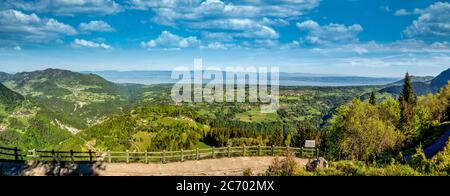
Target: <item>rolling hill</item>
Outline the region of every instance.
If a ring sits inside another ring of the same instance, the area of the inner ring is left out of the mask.
[[[15,92],[6,87],[2,84],[0,82],[0,107],[4,107],[5,111],[12,110],[18,106],[24,99],[24,97],[18,93]]]
[[[123,111],[122,108],[130,103],[131,93],[135,85],[125,86],[127,85],[118,85],[108,81],[94,74],[83,74],[64,70],[54,69],[47,69],[47,70],[31,72],[23,72],[8,76],[4,83],[8,87],[20,93],[32,101],[53,118],[58,120],[57,124],[66,129],[75,131],[81,129],[87,128],[89,125],[94,124],[100,119],[108,115]]]
[[[433,93],[431,86],[423,82],[413,82],[413,88],[415,93],[419,96],[425,95],[431,93]],[[395,86],[390,86],[379,90],[379,93],[387,93],[397,96],[401,93],[403,87],[400,85],[393,85]]]

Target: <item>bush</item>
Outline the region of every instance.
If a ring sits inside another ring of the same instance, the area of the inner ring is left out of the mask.
[[[295,159],[295,156],[291,153],[287,153],[285,158],[281,159],[278,157],[275,158],[272,164],[266,172],[265,175],[270,176],[292,176],[297,175],[297,172],[301,169]]]
[[[416,148],[416,152],[412,157],[412,158],[410,162],[411,167],[420,172],[426,172],[426,173],[430,172],[430,163],[427,159],[422,148],[422,145],[418,145],[420,146]]]
[[[245,168],[243,172],[243,176],[253,176],[254,175],[252,169],[250,168]]]
[[[368,165],[363,162],[357,161],[340,161],[331,163],[329,168],[321,168],[312,172],[305,172],[307,171],[298,172],[298,174],[304,176],[308,175],[321,176],[417,176],[422,175],[421,173],[416,171],[408,165],[403,165],[395,162],[385,165]]]

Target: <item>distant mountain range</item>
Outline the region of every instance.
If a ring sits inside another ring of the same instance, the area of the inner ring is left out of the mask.
[[[449,82],[450,78],[450,69],[447,69],[439,74],[439,75],[435,77],[431,77],[427,76],[425,77],[419,77],[413,76],[412,79],[413,84],[413,88],[416,94],[420,96],[425,95],[429,93],[435,93]],[[389,93],[395,95],[399,95],[402,89],[402,86],[404,82],[404,80],[403,79],[396,82],[386,85],[388,86],[378,91],[381,93]]]
[[[279,79],[280,85],[289,86],[351,86],[374,85],[383,85],[394,82],[399,80],[401,78],[385,78],[371,77],[349,76],[341,76],[318,74],[296,73],[290,73],[280,72]],[[89,73],[98,75],[110,81],[118,83],[154,84],[167,84],[176,83],[178,80],[171,79],[171,71],[84,71],[80,73]]]

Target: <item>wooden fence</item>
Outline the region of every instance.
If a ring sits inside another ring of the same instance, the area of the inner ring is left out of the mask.
[[[224,147],[214,148],[216,147],[202,149],[171,151],[147,152],[133,152],[129,151],[121,152],[108,151],[104,152],[86,151],[88,152],[65,151],[28,150],[21,150],[17,148],[12,148],[0,147],[0,159],[7,160],[23,161],[27,160],[42,161],[69,162],[89,162],[100,161],[112,163],[113,162],[140,163],[160,162],[163,163],[179,161],[192,160],[210,159],[226,157],[255,156],[283,156],[289,152],[300,158],[313,158],[319,156],[319,151],[314,148],[277,147],[275,146],[243,146],[241,147]]]

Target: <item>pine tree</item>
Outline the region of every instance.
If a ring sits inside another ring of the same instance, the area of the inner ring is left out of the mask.
[[[409,73],[406,73],[404,80],[403,90],[402,91],[399,98],[400,110],[401,111],[400,116],[400,127],[404,129],[405,130],[411,122],[414,115],[414,107],[416,103],[417,97],[415,93],[414,94],[413,85]]]
[[[376,105],[376,98],[375,93],[376,92],[372,91],[369,102],[371,105]]]
[[[404,101],[409,104],[415,104],[417,96],[416,95],[414,92],[411,77],[408,72],[407,72],[404,79],[403,89],[400,95],[399,101]]]

